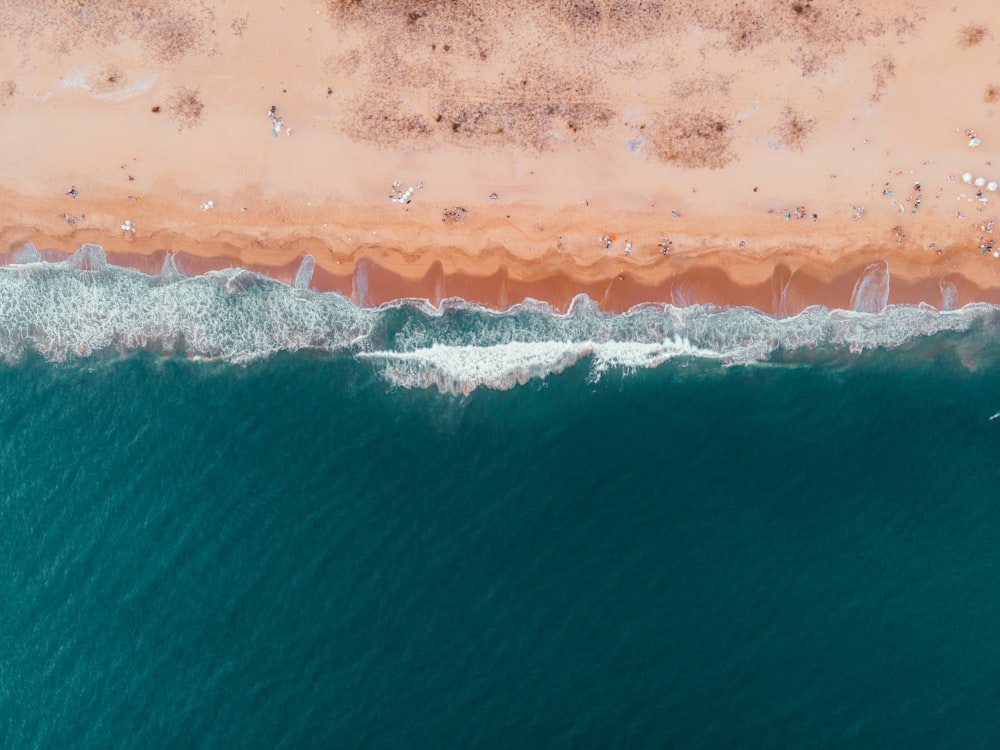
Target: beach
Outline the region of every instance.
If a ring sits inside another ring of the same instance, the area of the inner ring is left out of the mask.
[[[169,252],[185,274],[238,265],[291,282],[305,255],[315,258],[312,287],[343,292],[365,306],[400,298],[460,298],[503,309],[530,296],[563,309],[581,292],[613,312],[644,303],[750,305],[772,314],[791,315],[812,304],[851,309],[865,273],[884,276],[888,304],[1000,302],[1000,263],[992,252],[997,138],[997,70],[988,1],[952,7],[895,2],[842,4],[745,2],[720,11],[705,3],[566,3],[514,5],[504,13],[471,1],[414,6],[356,3],[162,3],[155,11],[113,1],[68,12],[57,2],[0,4],[0,18],[14,32],[2,48],[0,120],[6,134],[0,193],[0,245],[9,263],[28,242],[54,259],[90,242],[102,245],[111,261],[156,273]]]
[[[996,244],[1000,78],[995,0],[952,3],[855,0],[407,0],[0,0],[0,571],[0,748],[434,748],[998,747],[998,441],[1000,417],[1000,248]]]

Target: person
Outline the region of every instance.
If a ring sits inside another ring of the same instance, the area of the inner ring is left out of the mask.
[[[75,198],[77,197],[77,191],[75,187],[76,186],[71,186],[71,188],[67,193],[70,197]]]

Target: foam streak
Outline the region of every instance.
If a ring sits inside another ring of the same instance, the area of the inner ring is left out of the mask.
[[[109,265],[100,246],[88,245],[62,263],[47,263],[26,251],[19,263],[0,268],[0,356],[13,361],[31,349],[56,362],[104,351],[127,352],[142,349],[246,363],[280,352],[304,349],[349,353],[380,368],[390,381],[407,388],[435,387],[446,393],[469,393],[480,387],[504,389],[549,377],[586,359],[594,379],[611,369],[629,371],[657,366],[676,358],[712,360],[727,364],[753,363],[819,348],[845,349],[851,352],[897,347],[914,338],[946,331],[966,331],[978,321],[995,321],[998,308],[983,303],[943,312],[928,306],[887,306],[888,270],[884,263],[871,265],[856,285],[854,304],[863,311],[811,307],[792,317],[775,317],[751,308],[646,303],[621,314],[604,312],[584,294],[576,297],[565,314],[542,302],[530,300],[499,312],[450,297],[435,307],[425,300],[404,300],[369,309],[336,292],[317,292],[308,288],[309,259],[305,260],[294,286],[242,269],[228,269],[191,277],[182,275],[169,255],[157,276]],[[363,288],[364,270],[357,277]]]

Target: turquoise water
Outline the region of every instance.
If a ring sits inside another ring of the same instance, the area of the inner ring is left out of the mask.
[[[226,276],[166,284],[110,270],[29,267],[0,271],[3,363],[0,373],[0,746],[21,748],[194,747],[585,747],[994,746],[1000,738],[1000,593],[999,410],[996,312],[983,308],[953,314],[890,309],[871,316],[812,311],[807,346],[773,320],[775,346],[759,362],[733,363],[721,354],[737,345],[726,329],[758,320],[750,312],[646,310],[605,320],[586,310],[566,319],[530,306],[502,316],[459,306],[441,315],[416,305],[362,312],[342,298]],[[351,344],[271,351],[267,315],[302,304],[317,336],[340,325]],[[163,329],[140,342],[122,332],[143,323],[141,310],[164,315]],[[654,330],[671,339],[669,356],[635,358]],[[87,338],[92,349],[80,356],[56,343]],[[54,313],[70,296],[76,311],[68,323]],[[186,283],[198,288],[170,302],[168,290]],[[204,360],[211,342],[238,342]],[[903,336],[900,320],[922,323]]]

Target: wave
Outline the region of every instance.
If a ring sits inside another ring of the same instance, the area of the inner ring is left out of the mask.
[[[190,277],[183,274],[169,255],[160,274],[152,275],[109,264],[100,245],[87,244],[63,262],[39,261],[32,247],[19,253],[17,262],[0,268],[0,356],[14,360],[31,349],[56,362],[107,350],[123,352],[152,348],[166,353],[182,352],[197,358],[218,358],[234,362],[247,362],[279,352],[309,348],[332,351],[349,348],[369,336],[377,320],[376,311],[356,306],[340,295],[327,295],[289,286],[265,276],[241,269],[227,269]]]
[[[586,357],[592,357],[592,376],[596,376],[612,367],[631,369],[656,366],[677,356],[716,358],[715,352],[700,349],[676,337],[672,342],[654,343],[615,341],[602,342],[586,341],[515,341],[483,346],[433,344],[427,349],[359,353],[359,358],[384,362],[384,373],[393,383],[410,388],[436,387],[442,392],[468,394],[480,386],[504,390],[531,380],[559,373]]]
[[[586,295],[577,296],[566,313],[531,299],[500,312],[452,298],[435,307],[425,300],[402,300],[371,309],[337,292],[319,292],[309,288],[315,261],[306,256],[292,286],[244,269],[226,269],[187,277],[169,255],[159,273],[153,275],[109,264],[99,245],[88,244],[62,262],[45,262],[31,245],[22,250],[11,265],[0,267],[0,357],[15,361],[31,350],[56,363],[100,353],[145,350],[240,363],[304,349],[344,353],[371,364],[396,386],[467,394],[480,387],[503,389],[553,376],[586,359],[593,380],[612,369],[628,372],[661,365],[672,360],[705,360],[727,365],[804,358],[809,351],[832,349],[857,353],[878,348],[895,348],[915,339],[945,332],[965,332],[977,324],[996,322],[1000,308],[980,302],[953,310],[887,304],[888,270],[872,265],[858,282],[852,311],[814,306],[790,317],[775,317],[751,308],[647,303],[620,314],[605,313]],[[368,295],[363,270],[353,294],[361,302]]]

